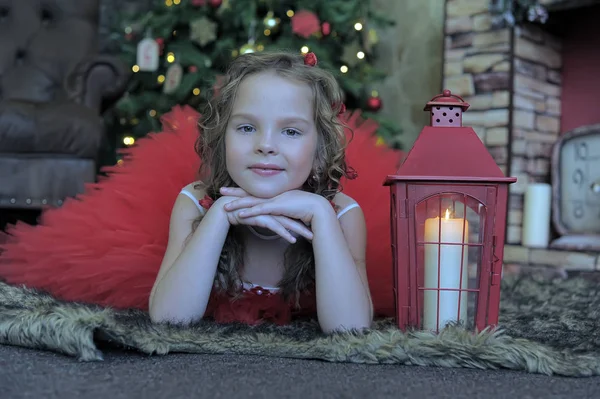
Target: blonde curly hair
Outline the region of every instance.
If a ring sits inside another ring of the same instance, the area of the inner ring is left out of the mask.
[[[315,122],[318,134],[318,143],[313,170],[302,189],[322,196],[330,200],[342,189],[341,178],[349,177],[345,157],[345,149],[347,144],[345,132],[346,127],[340,122],[339,115],[343,108],[343,93],[338,83],[332,74],[320,68],[305,64],[305,57],[300,54],[284,52],[263,52],[240,55],[232,62],[216,94],[207,104],[201,115],[199,122],[201,132],[194,147],[201,160],[200,175],[201,182],[200,186],[214,201],[220,197],[219,189],[224,186],[237,187],[226,169],[225,133],[240,84],[247,76],[268,71],[275,72],[280,76],[304,83],[310,86],[312,90]],[[284,255],[284,276],[278,285],[285,299],[293,298],[297,304],[301,293],[311,288],[314,283],[315,275],[314,256],[310,242],[300,237],[296,244],[289,246]],[[242,282],[240,277],[245,251],[244,243],[238,227],[234,226],[230,230],[224,244],[215,278],[215,287],[237,296],[241,291]],[[201,221],[200,216],[194,223],[194,230]]]

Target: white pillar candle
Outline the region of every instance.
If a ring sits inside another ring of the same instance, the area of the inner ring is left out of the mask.
[[[532,183],[527,186],[524,199],[522,234],[522,245],[528,247],[546,248],[549,244],[550,234],[551,199],[552,195],[550,185],[545,183]]]
[[[449,322],[466,322],[468,297],[467,291],[438,291],[438,288],[459,289],[468,289],[468,245],[425,244],[424,257],[424,288],[433,288],[433,290],[424,290],[423,317],[423,329],[428,330],[442,329]],[[468,222],[460,218],[449,218],[449,211],[446,211],[445,217],[441,219],[441,235],[439,234],[440,218],[430,218],[425,221],[425,242],[462,243],[468,244]],[[438,282],[438,253],[439,257],[439,285]],[[439,317],[438,314],[438,292],[439,294]],[[464,225],[464,240],[463,237],[463,223]]]

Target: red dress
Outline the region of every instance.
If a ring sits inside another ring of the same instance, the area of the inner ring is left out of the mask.
[[[7,234],[0,238],[0,279],[10,284],[27,286],[44,290],[63,300],[84,302],[119,308],[135,308],[147,310],[149,296],[167,245],[170,215],[174,201],[182,188],[198,178],[199,160],[193,148],[198,132],[197,122],[199,114],[190,107],[176,107],[162,118],[163,131],[150,134],[125,151],[124,162],[104,169],[108,176],[87,187],[85,193],[73,199],[66,200],[62,207],[44,210],[37,226],[20,223],[7,229]],[[359,203],[365,215],[368,229],[367,270],[376,314],[385,316],[393,314],[393,304],[389,214],[389,190],[382,185],[385,176],[397,169],[403,154],[378,145],[374,133],[378,126],[373,120],[363,120],[356,110],[341,116],[355,134],[347,150],[348,163],[358,172],[358,179],[343,182],[344,191]],[[268,320],[280,323],[288,322],[297,312],[275,292],[264,297],[248,291],[240,301],[213,294],[208,311],[216,321],[240,321],[252,323]],[[314,311],[314,300],[305,298],[304,310]]]

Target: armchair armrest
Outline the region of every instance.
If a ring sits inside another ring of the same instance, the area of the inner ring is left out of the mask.
[[[88,58],[77,65],[68,75],[65,81],[65,89],[69,99],[77,103],[88,106],[100,113],[103,99],[117,98],[124,92],[131,74],[125,63],[115,56],[99,54]]]

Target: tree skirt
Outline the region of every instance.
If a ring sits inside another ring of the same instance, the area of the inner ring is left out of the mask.
[[[503,280],[500,325],[498,329],[474,334],[455,326],[449,326],[438,334],[414,331],[404,333],[395,327],[392,319],[377,320],[374,328],[368,332],[327,335],[320,333],[316,322],[305,321],[282,327],[270,325],[252,327],[241,325],[221,325],[205,321],[190,327],[151,324],[146,313],[137,310],[117,311],[92,305],[62,302],[49,295],[33,290],[0,283],[0,343],[60,352],[83,361],[98,361],[103,359],[100,349],[106,345],[158,355],[178,352],[212,354],[248,354],[340,362],[522,370],[527,372],[578,377],[600,375],[600,293],[597,284],[580,278],[547,280],[541,277],[521,277]]]

